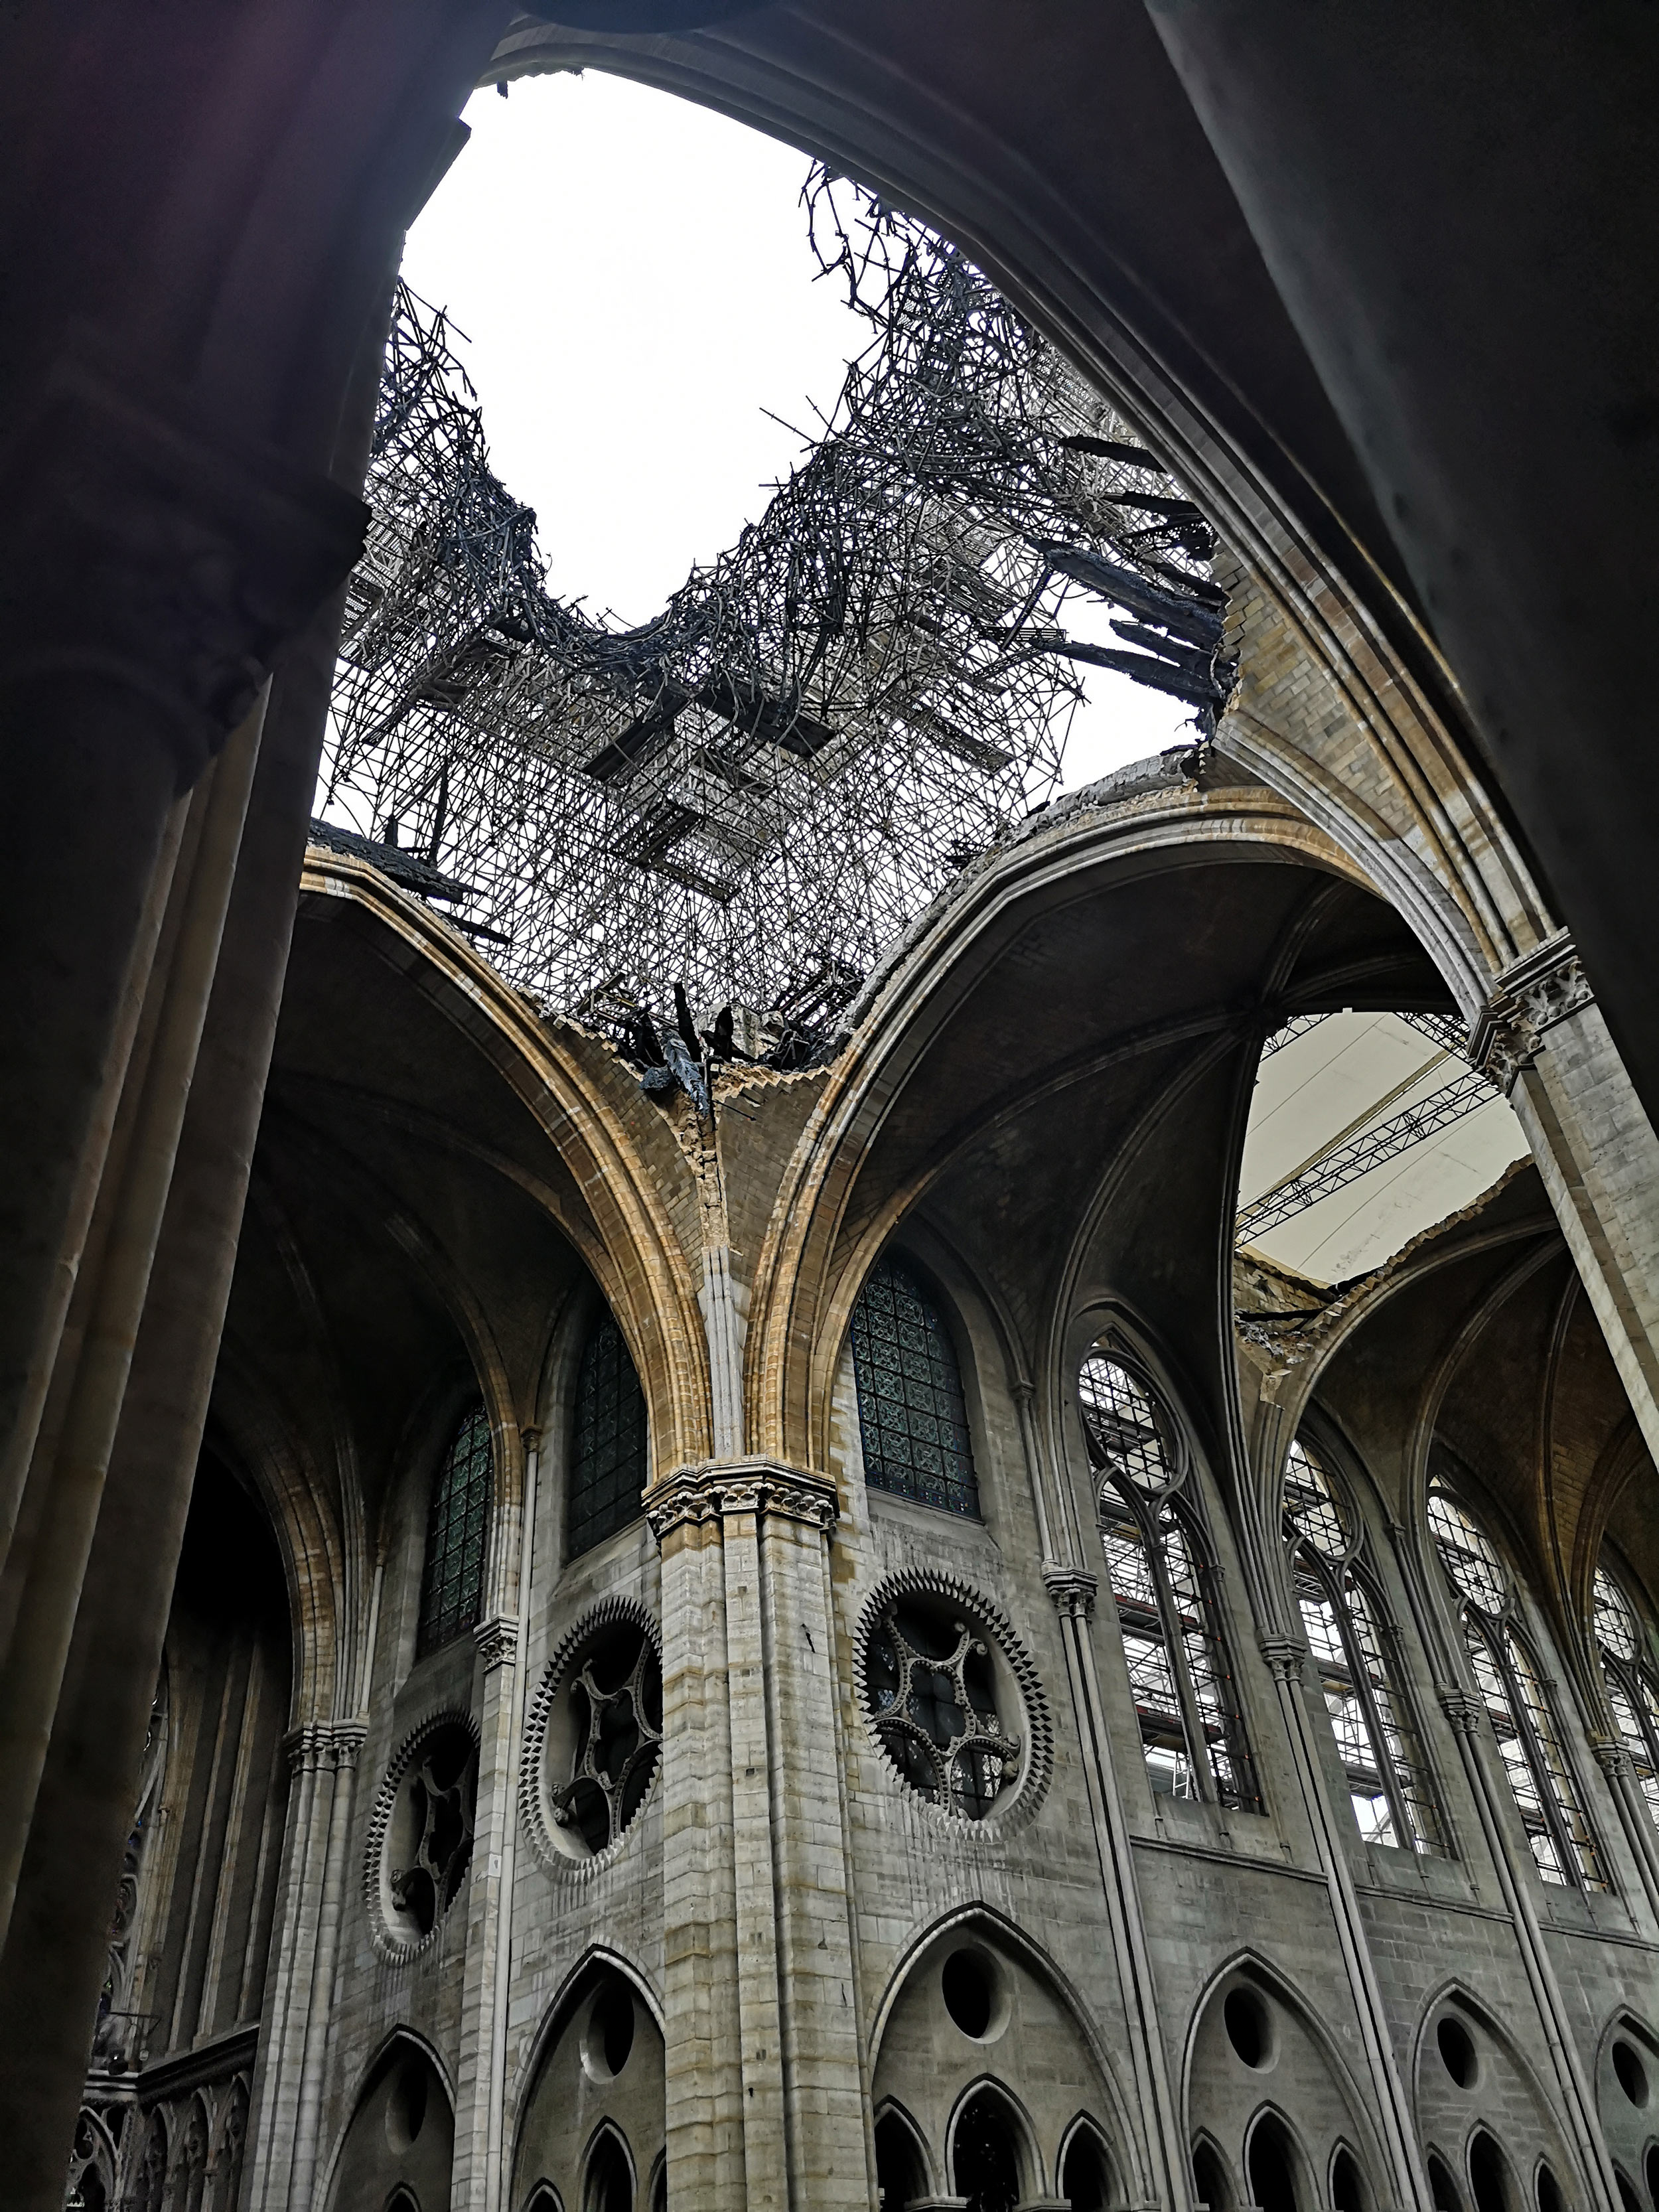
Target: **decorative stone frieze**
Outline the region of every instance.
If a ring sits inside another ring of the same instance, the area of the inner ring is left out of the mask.
[[[1091,1620],[1095,1611],[1099,1577],[1085,1570],[1048,1563],[1042,1567],[1042,1581],[1058,1611],[1065,1617]]]
[[[142,395],[84,360],[62,359],[46,382],[31,417],[13,424],[0,452],[0,484],[17,543],[29,545],[29,559],[12,564],[13,586],[0,599],[0,684],[67,690],[91,684],[160,726],[191,782],[251,708],[276,651],[335,590],[361,554],[368,515],[362,501],[325,477],[297,470],[278,453],[216,438],[172,419],[156,394]]]
[[[831,1479],[761,1458],[696,1462],[677,1469],[647,1491],[643,1504],[647,1524],[659,1544],[676,1528],[740,1515],[793,1519],[828,1532],[840,1513],[836,1486]]]
[[[1508,1093],[1519,1074],[1534,1062],[1549,1030],[1593,1003],[1594,995],[1571,937],[1564,931],[1502,973],[1477,1025],[1470,1052],[1470,1060]]]

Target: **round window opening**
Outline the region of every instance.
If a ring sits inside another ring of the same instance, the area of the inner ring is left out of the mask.
[[[1455,2016],[1448,2015],[1440,2019],[1436,2030],[1436,2040],[1442,2060],[1449,2076],[1459,2087],[1468,2088],[1474,2082],[1477,2069],[1476,2054],[1473,2040],[1467,2028]]]
[[[1227,2038],[1236,2055],[1246,2066],[1258,2069],[1266,2066],[1271,2055],[1271,2027],[1266,2006],[1255,1990],[1238,1985],[1228,1992],[1223,2005],[1223,2021]]]
[[[592,2000],[580,2044],[583,2069],[593,2082],[603,2085],[616,2079],[623,2073],[632,2051],[635,2033],[635,2002],[633,1991],[620,1975],[611,1974],[602,1982]]]
[[[969,1592],[948,1586],[911,1588],[872,1601],[861,1635],[860,1689],[870,1729],[898,1775],[920,1797],[961,1820],[981,1821],[1013,1802],[1029,1771],[1041,1766],[1047,1740],[1032,1742],[1035,1678],[1012,1638],[988,1624],[991,1608],[975,1607]]]
[[[1002,1978],[994,1958],[977,1946],[969,1945],[953,1951],[945,1960],[941,1974],[941,1995],[950,2019],[963,2035],[974,2040],[988,2040],[1000,2031],[1006,2020],[1006,2007],[1002,2002]]]
[[[380,1902],[386,1929],[397,1944],[410,1950],[420,1948],[433,1935],[459,1891],[471,1859],[477,1774],[477,1747],[471,1729],[460,1717],[448,1717],[424,1728],[405,1747],[383,1785],[383,1830],[377,1851]]]
[[[534,1763],[542,1820],[532,1827],[563,1860],[591,1862],[620,1841],[643,1804],[659,1764],[662,1732],[661,1668],[655,1642],[645,1620],[630,1613],[595,1622],[578,1633],[564,1655],[556,1658],[537,1700],[531,1727],[540,1735],[540,1754]]]
[[[1640,2107],[1647,2104],[1650,2093],[1647,2072],[1635,2048],[1627,2041],[1621,2039],[1614,2043],[1612,2055],[1613,2069],[1620,2087],[1632,2105]]]

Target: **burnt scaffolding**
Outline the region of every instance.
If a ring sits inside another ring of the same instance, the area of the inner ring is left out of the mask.
[[[1202,738],[1228,690],[1209,527],[1149,452],[956,248],[819,168],[803,192],[814,255],[873,329],[816,445],[732,546],[641,629],[612,628],[545,592],[532,513],[491,471],[479,408],[442,316],[400,287],[373,440],[368,548],[352,580],[319,798],[324,815],[404,852],[410,881],[450,902],[507,978],[550,1006],[611,1019],[681,978],[694,1004],[774,1009],[797,1025],[828,1027],[883,945],[962,867],[1055,789],[1082,659],[1115,667],[1190,703]],[[1116,605],[1116,647],[1070,637],[1061,617],[1085,598]]]

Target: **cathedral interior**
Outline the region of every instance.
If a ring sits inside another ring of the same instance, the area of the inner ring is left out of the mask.
[[[1650,981],[1656,766],[1635,647],[1653,617],[1658,13],[1403,0],[576,0],[556,20],[500,0],[21,0],[0,19],[4,322],[0,705],[11,790],[0,817],[0,2201],[40,2212],[1659,2212],[1659,1010]],[[586,628],[544,593],[514,522],[398,275],[404,234],[460,150],[471,90],[583,68],[693,100],[799,148],[896,257],[872,312],[884,351],[787,501],[648,640]],[[1079,591],[1119,610],[1106,662],[1193,708],[1191,742],[1027,805],[1073,649],[1059,623]],[[602,959],[569,919],[599,884],[628,953]]]

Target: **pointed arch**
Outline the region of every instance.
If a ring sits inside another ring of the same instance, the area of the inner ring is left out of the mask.
[[[945,2133],[945,2165],[952,2194],[973,2201],[980,2193],[980,2186],[994,2186],[1003,2177],[996,2171],[1004,2159],[1011,2160],[1018,2200],[1042,2196],[1046,2179],[1034,2124],[1023,2100],[1007,2082],[988,2071],[977,2076],[961,2091],[950,2113]]]

